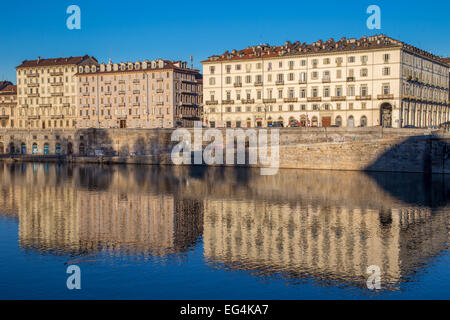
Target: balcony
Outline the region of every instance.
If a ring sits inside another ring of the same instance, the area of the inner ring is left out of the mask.
[[[277,85],[284,85],[284,80],[278,80],[274,83]]]
[[[28,86],[26,87],[39,87],[39,83],[30,83],[26,85]]]
[[[140,94],[140,90],[133,90],[133,94]]]
[[[28,116],[28,120],[33,120],[40,119],[40,116],[38,115],[30,115],[32,116]]]
[[[241,100],[241,103],[244,104],[251,104],[255,103],[255,100],[253,99],[245,99]]]
[[[345,101],[346,99],[346,97],[344,96],[332,96],[331,99],[333,101]]]
[[[40,104],[39,107],[45,107],[43,108],[48,107],[52,107],[52,104],[48,103],[49,104]]]
[[[111,95],[113,93],[111,91],[107,91],[103,94],[107,95]]]
[[[263,86],[263,82],[262,81],[258,81],[254,83],[254,86]]]
[[[70,107],[70,103],[63,103],[63,107]]]
[[[50,72],[50,76],[62,76],[63,74],[63,72],[58,72],[60,71],[56,72]]]
[[[64,119],[64,115],[53,115],[52,114],[51,119]]]
[[[156,92],[159,93],[163,93],[164,91],[164,89],[156,89]]]
[[[118,83],[121,84],[125,84],[125,80],[119,80]]]
[[[91,94],[88,92],[83,92],[82,95],[84,96],[88,96]]]
[[[103,107],[111,107],[111,103],[107,103],[103,105],[105,106]]]
[[[163,106],[164,104],[164,102],[156,102],[156,105],[159,106]],[[214,104],[218,104],[218,101],[214,101],[217,102]]]
[[[276,99],[263,99],[263,103],[276,103]]]
[[[322,81],[322,83],[330,83],[331,81],[331,79],[327,77],[328,78],[323,78]]]
[[[299,80],[299,82],[297,83],[301,84],[305,84],[308,82],[305,80]]]
[[[82,118],[85,119],[90,119],[90,116],[88,115],[83,115]]]
[[[117,93],[119,93],[119,95],[124,95],[127,93],[123,90],[121,90]]]
[[[28,93],[28,95],[27,93],[28,97],[39,97],[40,96],[39,93]]]
[[[80,83],[84,86],[88,86],[89,84],[89,82],[85,81],[87,82],[84,82]]]
[[[355,77],[347,77],[347,82],[354,82],[355,81]]]
[[[54,92],[50,94],[52,95],[51,96],[55,97],[62,96],[63,96],[63,92]]]
[[[364,96],[356,96],[356,100],[371,100],[371,95],[366,95]]]
[[[234,100],[230,100],[232,99],[228,100],[224,100],[223,99],[222,104],[234,104]]]
[[[298,98],[284,98],[283,102],[284,101],[286,103],[293,103],[298,101]]]
[[[0,115],[0,120],[9,120],[9,115]]]
[[[234,87],[242,87],[242,83],[234,83]]]
[[[132,118],[135,119],[140,119],[140,115],[132,115]]]
[[[49,85],[53,86],[63,86],[63,82],[54,82]]]
[[[84,108],[89,108],[91,106],[88,104],[86,105],[81,106]]]
[[[218,101],[214,100],[208,100],[210,101],[205,101],[205,104],[208,105],[218,105]]]
[[[104,81],[105,86],[106,85],[110,85],[111,84],[111,80],[106,80],[108,81]]]
[[[320,97],[308,97],[307,100],[309,102],[321,102],[322,100],[322,98]]]
[[[134,104],[133,102],[133,106],[140,106],[140,103],[139,102],[135,102]]]
[[[159,78],[157,79],[155,80],[157,81],[163,81],[163,78]]]
[[[377,99],[380,100],[387,100],[394,99],[394,95],[392,94],[384,94],[380,95],[377,95]]]
[[[104,119],[112,119],[112,116],[110,115],[106,115],[105,114]]]
[[[27,74],[27,77],[39,77],[39,73],[35,72],[33,73],[31,73]]]
[[[120,107],[124,107],[127,105],[124,103],[119,103],[118,106]]]
[[[139,84],[140,82],[140,80],[138,79],[133,79],[133,83],[135,84]]]

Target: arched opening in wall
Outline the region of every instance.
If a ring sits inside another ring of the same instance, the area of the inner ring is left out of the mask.
[[[85,151],[86,151],[85,149],[85,145],[82,143],[80,143],[79,148],[79,155],[85,155]]]
[[[50,144],[46,143],[44,145],[44,155],[48,155],[49,153],[49,145]]]
[[[73,145],[70,141],[67,146],[67,153],[68,155],[72,155],[73,153]]]
[[[1,119],[0,123],[1,127],[5,128],[7,125],[7,120],[5,119]]]
[[[318,127],[318,118],[315,116],[313,116],[312,119],[311,126],[314,127]]]
[[[300,124],[302,127],[306,127],[307,125],[307,119],[306,115],[302,115],[300,118]]]
[[[342,118],[341,116],[337,116],[335,120],[335,124],[336,126],[341,127],[342,125]]]
[[[247,127],[248,128],[252,127],[251,126],[251,119],[249,118],[248,117],[246,121]]]
[[[388,103],[383,103],[380,109],[380,112],[381,126],[387,128],[392,127],[392,105]]]
[[[25,143],[21,143],[21,154],[26,154],[27,152],[26,148],[26,144]]]
[[[9,152],[10,154],[14,154],[15,152],[15,147],[14,143],[10,143],[9,146]]]
[[[3,154],[4,152],[4,145],[1,141],[0,143],[0,154]]]
[[[278,123],[279,123],[281,127],[284,127],[284,121],[282,117],[279,117],[278,119]]]
[[[289,116],[289,121],[288,125],[289,127],[293,127],[297,126],[297,121],[292,115],[290,118]]]
[[[61,146],[58,142],[55,146],[55,153],[56,155],[60,155],[61,153]]]
[[[347,123],[347,127],[353,127],[355,126],[354,122],[354,118],[351,114],[348,118]]]
[[[362,127],[366,127],[367,125],[367,117],[363,115],[360,120],[360,126]]]
[[[33,143],[32,148],[32,154],[37,154],[38,152],[38,147],[37,143]]]
[[[270,116],[267,120],[267,125],[268,127],[272,127],[272,124],[273,122],[271,117]]]

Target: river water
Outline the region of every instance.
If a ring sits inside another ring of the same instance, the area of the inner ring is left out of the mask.
[[[449,219],[450,215],[450,176],[437,175],[289,170],[281,170],[276,176],[261,176],[259,169],[227,168],[137,166],[95,166],[40,164],[0,164],[0,298],[9,299],[450,299]],[[81,290],[69,290],[66,283],[69,276],[67,269],[72,264],[81,269]],[[370,290],[367,285],[370,266],[379,268],[379,290]]]

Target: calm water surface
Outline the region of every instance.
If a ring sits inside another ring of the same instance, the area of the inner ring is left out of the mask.
[[[0,299],[316,299],[450,299],[449,219],[450,215],[450,176],[439,175],[428,177],[418,174],[370,174],[347,172],[285,170],[274,176],[260,176],[260,170],[223,168],[132,166],[79,166],[36,164],[21,164],[9,165],[0,163]],[[67,290],[67,265],[79,265],[82,273],[82,290]],[[366,289],[367,267],[372,265],[380,266],[382,290],[376,292]]]

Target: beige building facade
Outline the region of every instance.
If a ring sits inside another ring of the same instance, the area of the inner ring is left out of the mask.
[[[319,41],[312,44],[286,42],[283,46],[275,47],[260,45],[212,56],[202,62],[204,78],[204,124],[210,127],[254,127],[299,125],[317,127],[340,126],[375,126],[394,127],[415,126],[419,127],[436,126],[449,119],[449,66],[440,58],[429,53],[383,35],[350,39]]]
[[[187,62],[162,60],[152,61],[99,64],[87,64],[78,67],[77,78],[78,87],[77,96],[78,116],[77,128],[155,128],[192,127],[194,121],[200,120],[202,88],[201,76],[198,70],[187,68]]]
[[[86,56],[62,58],[29,60],[24,61],[16,68],[17,80],[17,128],[22,129],[64,129],[68,128],[72,129],[76,127],[77,113],[76,106],[77,84],[75,76],[77,70],[77,66],[83,63],[97,63],[94,57]]]
[[[0,84],[0,128],[7,129],[14,128],[16,124],[15,120],[15,116],[17,107],[17,87],[10,82],[6,81],[2,81]],[[1,146],[0,147],[0,154],[3,153]]]

